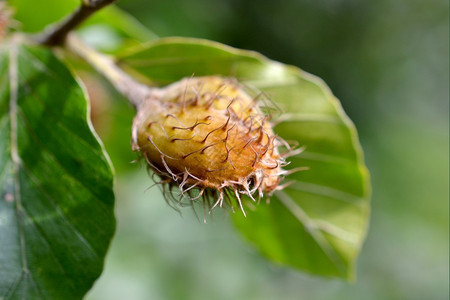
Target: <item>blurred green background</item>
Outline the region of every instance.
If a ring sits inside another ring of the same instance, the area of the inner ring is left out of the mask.
[[[111,91],[95,89],[96,96],[93,105],[94,122],[111,156],[117,172],[116,182],[118,229],[106,261],[105,271],[86,299],[402,299],[449,299],[449,231],[448,206],[449,184],[449,2],[445,0],[388,0],[368,1],[344,0],[285,0],[275,1],[205,0],[173,1],[120,0],[118,6],[129,12],[159,36],[186,36],[207,38],[240,48],[255,50],[275,60],[295,65],[324,79],[342,103],[347,113],[356,124],[372,177],[373,192],[371,226],[359,262],[356,283],[350,284],[339,280],[319,278],[274,265],[263,258],[245,242],[229,223],[225,215],[215,213],[214,220],[204,226],[188,208],[180,214],[166,205],[157,187],[146,190],[152,184],[143,165],[128,163],[137,157],[129,149],[128,141],[133,109]]]

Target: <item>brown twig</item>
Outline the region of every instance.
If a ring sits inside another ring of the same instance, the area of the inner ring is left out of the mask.
[[[156,97],[159,91],[157,88],[151,88],[137,81],[119,68],[112,57],[98,52],[94,49],[85,44],[71,32],[74,29],[90,16],[94,13],[102,8],[115,2],[117,0],[81,0],[81,4],[74,12],[64,19],[47,27],[43,32],[38,34],[32,38],[36,43],[47,46],[63,46],[83,59],[100,73],[123,95],[128,99],[130,103],[137,107],[147,99]]]
[[[69,32],[74,29],[90,16],[97,11],[102,8],[115,2],[117,0],[82,0],[80,6],[70,15],[61,21],[46,28],[43,33],[37,35],[36,39],[37,43],[48,46],[53,46],[62,45]]]

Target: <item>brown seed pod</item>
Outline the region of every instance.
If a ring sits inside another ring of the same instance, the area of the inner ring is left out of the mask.
[[[268,117],[261,112],[258,102],[248,95],[235,80],[215,77],[187,78],[159,90],[139,108],[133,124],[132,144],[134,150],[139,151],[153,171],[161,177],[163,183],[167,183],[171,187],[178,186],[182,195],[186,193],[191,196],[191,200],[204,196],[205,201],[215,194],[216,198],[210,204],[211,209],[226,202],[233,206],[228,195],[234,195],[241,209],[245,215],[240,195],[244,194],[255,200],[253,196],[257,191],[259,199],[265,193],[269,194],[278,188],[282,175],[287,172],[281,169],[285,163],[284,156],[280,155],[278,148],[282,141],[274,134]],[[195,198],[188,192],[198,188],[199,192]]]

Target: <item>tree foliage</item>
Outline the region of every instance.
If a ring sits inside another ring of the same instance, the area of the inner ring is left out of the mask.
[[[55,56],[53,49],[35,45],[16,34],[6,38],[0,45],[0,295],[6,299],[30,298],[79,299],[86,293],[101,273],[106,252],[115,230],[113,176],[109,160],[89,121],[87,96],[68,67]],[[269,101],[276,109],[272,113],[280,121],[274,131],[285,140],[294,141],[306,150],[291,160],[290,168],[305,167],[309,169],[289,175],[284,181],[290,184],[269,199],[264,198],[259,205],[249,208],[247,219],[238,213],[232,216],[236,227],[269,259],[313,274],[353,279],[355,263],[366,233],[369,211],[369,180],[355,128],[330,90],[320,79],[297,68],[270,60],[255,52],[240,50],[206,40],[179,38],[158,39],[148,43],[140,43],[155,37],[133,19],[112,6],[88,24],[102,25],[122,37],[115,50],[127,48],[117,57],[121,67],[151,84],[161,86],[192,76],[218,75],[235,78],[256,95],[263,93],[262,101]],[[16,0],[17,16],[26,31],[37,31],[72,8],[71,2],[45,0],[41,4],[49,13],[42,19],[37,20],[30,11],[30,0]],[[124,135],[124,143],[130,139]]]

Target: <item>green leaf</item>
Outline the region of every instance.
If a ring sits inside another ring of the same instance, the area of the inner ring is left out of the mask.
[[[259,88],[284,111],[280,118],[286,120],[274,128],[276,133],[286,140],[296,141],[306,149],[303,153],[291,159],[290,168],[309,167],[310,170],[294,173],[284,180],[293,183],[271,197],[270,204],[262,203],[253,210],[247,209],[247,219],[238,213],[233,216],[237,227],[265,255],[274,261],[323,276],[335,276],[350,279],[354,277],[355,263],[366,233],[369,214],[369,184],[368,173],[363,161],[361,148],[358,141],[356,130],[337,100],[321,80],[297,68],[272,61],[255,52],[239,50],[213,42],[195,39],[169,38],[150,43],[121,57],[124,66],[155,84],[162,85],[190,76],[217,75],[236,77],[241,83]]]
[[[109,161],[87,118],[87,105],[85,93],[69,71],[48,49],[21,45],[15,42],[0,45],[0,299],[80,299],[90,288],[102,271],[105,254],[115,229],[114,208],[114,196],[112,188],[113,176]]]

